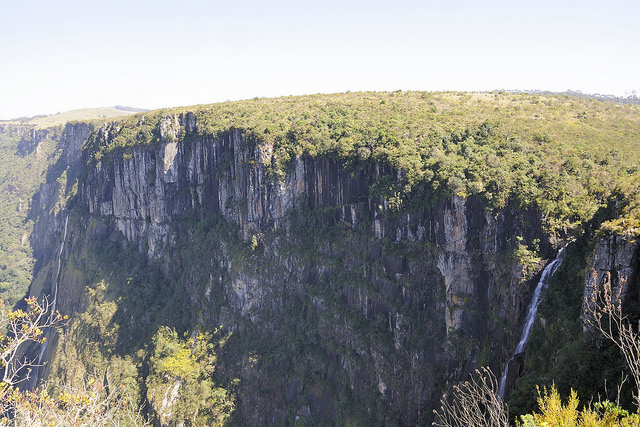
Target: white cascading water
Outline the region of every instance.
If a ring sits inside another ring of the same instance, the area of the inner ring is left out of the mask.
[[[564,253],[564,247],[558,253],[555,259],[544,268],[539,281],[535,289],[534,294],[528,308],[528,311],[521,337],[515,351],[507,363],[500,381],[498,394],[502,398],[504,398],[509,367],[510,363],[514,360],[515,356],[523,352],[529,338],[533,325],[535,321],[542,291],[547,285],[547,279],[552,275],[562,262],[562,258]]]
[[[58,262],[56,274],[54,278],[53,295],[51,305],[51,313],[54,313],[56,309],[58,288],[62,261],[62,255],[64,248],[67,235],[68,217],[67,214],[65,221],[63,237],[58,254]],[[50,331],[48,327],[44,332],[45,341],[42,343],[36,366],[34,368],[33,382],[31,383],[34,387],[37,385],[39,373],[39,367],[42,366],[42,361],[49,341]]]

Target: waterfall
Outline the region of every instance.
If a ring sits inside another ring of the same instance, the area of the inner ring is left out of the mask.
[[[507,363],[500,381],[498,394],[502,399],[504,397],[508,372],[510,363],[514,360],[515,356],[523,352],[529,338],[533,325],[535,321],[542,291],[547,285],[547,280],[556,270],[560,266],[564,252],[564,247],[558,253],[555,259],[544,268],[539,281],[535,289],[534,294],[528,308],[528,310],[520,340],[513,354]]]
[[[57,297],[62,261],[62,256],[67,235],[68,219],[68,214],[65,219],[63,236],[57,256],[57,269],[53,284],[53,295],[51,305],[51,315],[55,312],[57,304]],[[41,349],[38,356],[36,365],[34,367],[34,374],[32,384],[33,388],[37,385],[39,374],[39,369],[42,365],[42,361],[49,341],[50,333],[50,327],[44,330],[44,341],[41,346]]]

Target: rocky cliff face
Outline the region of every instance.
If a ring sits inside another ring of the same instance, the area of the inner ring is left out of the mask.
[[[584,299],[585,303],[585,310],[587,304],[592,305],[592,299],[596,290],[601,290],[606,282],[611,286],[614,297],[620,296],[624,300],[638,300],[640,273],[640,243],[636,240],[614,235],[598,238],[593,253],[590,271],[586,274]]]
[[[499,373],[512,348],[517,330],[504,330],[500,324],[517,324],[527,303],[518,285],[523,282],[522,267],[512,255],[518,235],[528,242],[544,236],[536,213],[510,210],[489,211],[479,199],[453,196],[433,204],[417,202],[412,209],[394,210],[386,199],[372,195],[370,189],[382,176],[397,177],[402,172],[375,163],[353,169],[334,159],[296,156],[283,178],[271,174],[272,148],[248,141],[239,129],[217,137],[200,134],[193,114],[169,115],[159,123],[161,144],[119,152],[97,160],[79,150],[91,127],[68,126],[64,134],[68,141],[65,159],[69,176],[87,175],[78,182],[71,222],[61,281],[61,308],[80,314],[90,303],[77,272],[91,240],[130,242],[161,270],[172,296],[178,294],[185,313],[179,324],[190,330],[221,327],[235,336],[235,350],[222,354],[217,374],[222,382],[238,377],[236,421],[252,425],[287,424],[299,418],[332,422],[360,419],[378,423],[425,424],[446,385],[457,380],[479,364],[489,364]],[[34,237],[41,255],[60,243],[50,230],[60,230],[68,210],[50,210],[51,202],[60,188],[50,181],[41,188],[38,205],[42,213]],[[121,315],[120,331],[153,324],[153,318]],[[118,132],[118,124],[107,124],[94,132],[101,144],[109,144]],[[103,277],[126,273],[99,268]],[[162,402],[162,413],[171,415],[171,402]],[[213,217],[218,226],[202,230]],[[60,358],[65,347],[60,343],[56,357]],[[67,182],[68,192],[72,193],[73,182]]]
[[[535,236],[537,219],[531,213],[517,214],[508,210],[490,213],[478,200],[453,197],[432,208],[395,215],[386,206],[386,200],[370,197],[369,188],[383,175],[397,175],[397,171],[377,165],[356,172],[348,171],[338,161],[297,157],[284,179],[278,181],[269,176],[268,167],[272,161],[270,147],[248,145],[239,130],[216,140],[196,135],[194,118],[188,115],[166,117],[161,123],[162,138],[175,141],[181,128],[186,129],[187,141],[167,142],[150,150],[135,150],[130,154],[93,164],[80,193],[91,214],[113,217],[116,228],[129,240],[135,243],[151,257],[162,257],[175,238],[172,222],[194,209],[201,216],[218,214],[239,227],[239,237],[246,240],[265,231],[290,230],[292,222],[291,214],[329,208],[330,223],[359,231],[366,224],[365,234],[380,241],[388,240],[396,244],[422,242],[434,245],[436,252],[434,260],[444,281],[448,307],[444,316],[447,331],[461,329],[466,297],[487,299],[497,295],[496,274],[503,274],[507,284],[502,290],[509,289],[522,280],[517,264],[508,272],[497,271],[498,257],[506,254],[512,247],[514,237],[524,233]],[[407,264],[389,257],[383,267],[390,277],[401,276]],[[108,126],[98,130],[106,140],[110,132]],[[527,229],[522,222],[524,218],[535,223]]]
[[[58,245],[67,213],[66,198],[71,192],[84,168],[82,160],[82,146],[93,129],[93,125],[85,123],[66,124],[59,137],[59,149],[61,153],[56,163],[49,168],[46,181],[42,184],[33,199],[33,206],[30,213],[30,219],[35,221],[33,233],[31,237],[35,256],[40,261],[48,259],[52,249]]]

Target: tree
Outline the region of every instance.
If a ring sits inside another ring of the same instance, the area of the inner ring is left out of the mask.
[[[116,385],[109,385],[108,374],[88,378],[79,386],[45,384],[41,390],[25,391],[14,389],[6,397],[6,401],[10,408],[10,412],[5,413],[4,418],[0,416],[0,426],[8,425],[17,426],[133,426],[145,426],[150,424],[145,418],[133,399],[119,392]],[[54,395],[49,394],[48,387],[56,390]]]
[[[475,375],[471,375],[471,379],[453,387],[449,396],[445,394],[441,400],[441,406],[439,410],[434,410],[435,418],[433,425],[442,427],[469,426],[483,426],[500,427],[509,425],[508,407],[498,395],[498,381],[490,369],[485,367],[475,371]]]
[[[67,318],[56,312],[49,313],[53,304],[46,297],[40,302],[34,297],[26,298],[27,311],[20,309],[14,311],[5,309],[4,302],[0,300],[0,367],[2,371],[2,379],[0,383],[0,401],[4,401],[4,397],[10,392],[15,385],[28,380],[32,368],[37,367],[36,358],[30,359],[22,354],[24,345],[29,342],[42,343],[46,341],[44,331],[48,328],[61,326]]]
[[[614,403],[605,400],[586,405],[579,410],[579,401],[577,393],[572,389],[568,400],[564,404],[554,384],[549,391],[545,386],[542,393],[538,387],[538,404],[540,412],[535,412],[521,416],[518,426],[525,427],[560,426],[566,427],[591,426],[614,427],[618,426],[631,427],[637,427],[640,421],[637,414],[631,414]]]
[[[147,395],[150,404],[156,414],[157,420],[160,424],[215,425],[222,425],[228,420],[235,409],[235,396],[228,390],[217,385],[213,379],[217,359],[216,346],[222,346],[230,336],[221,334],[221,330],[217,330],[212,333],[195,331],[191,334],[180,335],[173,328],[160,327],[153,339],[153,352],[149,359],[149,374],[146,379]]]
[[[0,362],[2,370],[2,380],[0,384],[0,426],[9,425],[17,426],[72,425],[77,426],[116,425],[139,426],[148,424],[134,401],[119,391],[117,385],[110,385],[108,372],[87,379],[80,388],[62,384],[45,384],[37,390],[21,390],[15,385],[25,382],[29,379],[32,368],[42,366],[37,364],[36,358],[30,358],[24,355],[24,345],[29,342],[43,344],[46,340],[44,331],[48,328],[63,326],[67,318],[58,312],[52,311],[52,304],[46,297],[39,301],[35,298],[26,298],[27,310],[6,310],[4,304],[0,299]],[[56,390],[54,395],[49,394],[48,389]]]
[[[611,275],[608,271],[599,285],[595,269],[592,274],[592,286],[587,288],[584,304],[585,322],[615,344],[622,353],[636,386],[634,397],[639,412],[640,410],[640,321],[636,328],[623,312],[624,297],[627,287],[625,278],[617,280],[617,284],[613,285]],[[508,417],[507,408],[497,394],[497,381],[489,369],[483,368],[470,380],[453,387],[451,395],[442,397],[440,411],[434,411],[436,418],[434,425],[441,426],[508,426]],[[550,392],[545,388],[542,394],[538,389],[538,402],[541,413],[534,413],[521,416],[521,426],[528,427],[551,425],[576,426],[640,426],[640,419],[637,414],[631,414],[620,407],[617,402],[601,401],[578,410],[579,401],[576,392],[572,390],[567,403],[563,404],[557,391],[553,385]],[[621,383],[617,394],[620,394]]]

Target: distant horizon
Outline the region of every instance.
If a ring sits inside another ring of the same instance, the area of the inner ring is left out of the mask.
[[[394,90],[368,90],[348,91],[326,93],[322,92],[302,94],[253,97],[238,99],[232,99],[194,104],[176,105],[167,105],[150,108],[119,104],[107,106],[88,106],[50,113],[39,113],[31,115],[25,115],[8,118],[0,118],[0,122],[26,121],[42,117],[49,117],[77,111],[96,109],[111,109],[120,110],[124,112],[130,112],[139,113],[163,109],[186,108],[198,105],[205,105],[232,102],[244,101],[259,98],[279,98],[293,96],[307,96],[321,94],[325,94],[359,92],[392,92],[399,90],[406,92],[429,92],[433,93],[442,92],[477,93],[505,92],[512,93],[533,93],[563,95],[563,94],[590,97],[604,101],[623,100],[640,101],[640,91],[633,90],[627,94],[621,95],[602,93],[596,93],[584,92],[578,89],[568,89],[561,91],[556,91],[541,89],[504,89],[482,90],[442,90],[396,89]]]
[[[186,0],[178,3],[161,0],[116,0],[91,4],[78,0],[34,0],[30,2],[7,2],[0,17],[0,36],[4,61],[0,71],[0,117],[9,119],[73,110],[92,105],[132,105],[145,110],[247,99],[321,93],[408,90],[483,92],[508,88],[540,88],[557,93],[574,87],[586,93],[623,97],[640,90],[640,56],[635,54],[640,43],[640,3],[636,0],[612,0],[606,3],[596,0],[525,0],[515,3],[507,0],[442,2],[437,0],[344,0],[304,1],[287,0],[259,1]]]

